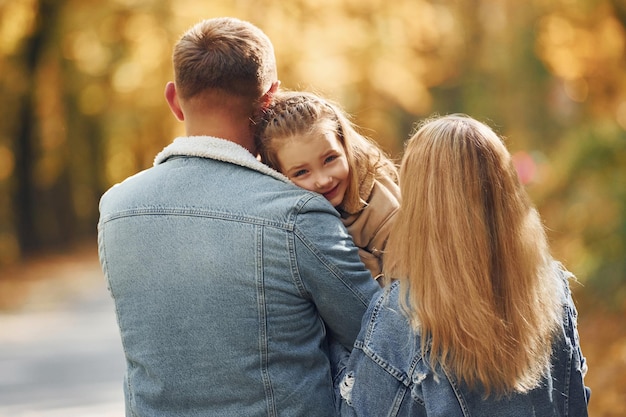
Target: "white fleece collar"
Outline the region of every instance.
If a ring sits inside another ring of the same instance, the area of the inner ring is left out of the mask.
[[[257,160],[248,150],[234,142],[215,137],[205,136],[191,136],[189,137],[178,137],[169,145],[156,155],[154,162],[155,166],[164,162],[169,158],[173,156],[189,156],[207,158],[235,164],[255,170],[285,182],[291,182],[287,177]]]

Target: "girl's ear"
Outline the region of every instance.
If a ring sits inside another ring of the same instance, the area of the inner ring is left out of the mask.
[[[172,82],[167,82],[165,89],[165,97],[168,104],[172,112],[179,121],[184,121],[184,114],[181,108],[177,93],[175,84]]]
[[[268,91],[261,97],[261,105],[262,109],[264,109],[268,107],[271,103],[274,94],[278,89],[280,85],[280,81],[275,81],[270,87]]]

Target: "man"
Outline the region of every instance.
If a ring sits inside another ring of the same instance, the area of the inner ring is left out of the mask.
[[[183,35],[173,53],[175,82],[166,84],[165,96],[174,115],[185,124],[186,136],[178,138],[155,158],[155,166],[111,188],[100,200],[99,257],[115,304],[126,360],[125,393],[127,416],[329,416],[334,414],[331,367],[328,357],[328,336],[350,350],[359,330],[361,318],[378,287],[361,262],[357,251],[334,209],[323,196],[303,190],[255,159],[253,122],[279,85],[271,40],[252,24],[231,18],[203,20]]]

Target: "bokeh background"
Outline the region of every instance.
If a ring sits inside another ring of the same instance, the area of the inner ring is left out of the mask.
[[[433,114],[466,113],[491,125],[506,141],[515,158],[520,174],[546,223],[554,254],[580,279],[574,290],[579,309],[582,345],[590,366],[587,382],[592,387],[591,416],[626,416],[626,143],[626,2],[622,0],[243,0],[224,1],[162,0],[0,0],[0,281],[19,279],[3,272],[39,253],[68,251],[95,238],[99,196],[112,185],[151,165],[155,155],[182,131],[163,99],[164,84],[172,79],[171,48],[183,31],[202,18],[229,15],[251,21],[264,30],[274,42],[282,87],[315,91],[342,104],[365,134],[379,142],[392,156],[398,157],[416,122]]]

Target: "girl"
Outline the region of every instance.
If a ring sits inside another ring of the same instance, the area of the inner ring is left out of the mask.
[[[337,106],[312,93],[283,91],[275,94],[271,105],[265,111],[258,137],[257,147],[262,161],[282,173],[298,186],[322,194],[338,211],[345,226],[360,250],[361,260],[377,279],[382,274],[382,259],[389,230],[399,205],[399,192],[396,167],[379,147],[359,133],[343,111]]]
[[[571,297],[568,281],[574,276],[552,259],[541,220],[519,180],[508,151],[498,136],[487,126],[466,116],[454,115],[426,121],[408,142],[400,170],[400,186],[403,199],[389,238],[385,263],[385,274],[397,280],[371,302],[340,386],[342,416],[517,416],[587,416],[588,390],[584,384],[585,360],[581,352],[576,325],[577,313]]]

